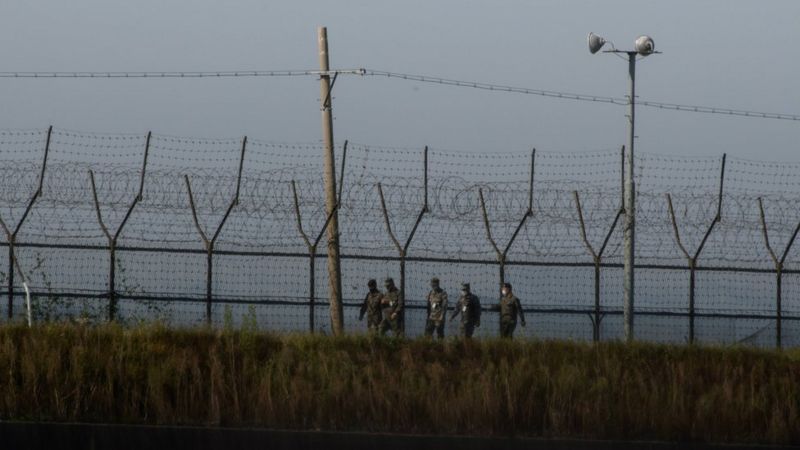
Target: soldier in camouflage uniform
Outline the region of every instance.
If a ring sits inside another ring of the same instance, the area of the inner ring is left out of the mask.
[[[480,302],[478,297],[470,292],[470,283],[462,283],[461,288],[461,295],[455,307],[450,319],[453,320],[461,313],[460,333],[462,337],[471,338],[475,328],[480,326],[481,308]]]
[[[448,297],[446,291],[442,289],[438,278],[431,278],[431,290],[427,296],[427,318],[425,330],[426,337],[432,337],[435,330],[439,339],[443,339],[445,326]]]
[[[403,337],[403,331],[404,305],[400,291],[396,287],[392,278],[387,278],[385,281],[386,292],[382,295],[383,319],[380,328],[381,335],[385,335],[390,328],[396,337]]]
[[[501,290],[502,296],[499,303],[492,309],[500,312],[500,334],[502,338],[513,338],[513,333],[517,323],[517,316],[519,316],[521,324],[524,328],[526,324],[521,304],[518,298],[513,295],[512,288],[510,283],[504,283]]]
[[[370,279],[368,282],[369,291],[366,296],[361,306],[359,320],[363,320],[365,313],[367,314],[367,329],[370,334],[375,334],[379,332],[382,319],[382,304],[381,304],[383,295],[379,289],[378,291],[376,280]]]

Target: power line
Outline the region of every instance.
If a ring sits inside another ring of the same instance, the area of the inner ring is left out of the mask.
[[[219,78],[242,77],[277,77],[310,76],[341,74],[353,74],[364,75],[364,69],[346,69],[329,71],[311,70],[284,70],[262,71],[255,70],[247,71],[165,71],[139,72],[0,72],[0,78],[129,78]]]
[[[629,99],[622,97],[613,97],[520,87],[490,83],[452,79],[425,75],[411,74],[360,68],[355,69],[333,70],[327,72],[318,70],[280,70],[262,71],[258,70],[242,71],[155,71],[121,72],[0,72],[0,78],[34,78],[41,79],[64,78],[74,79],[85,78],[118,78],[139,79],[148,78],[152,79],[167,78],[234,78],[257,77],[285,77],[331,75],[343,74],[375,76],[410,81],[491,91],[515,93],[553,98],[621,105],[628,105]],[[800,121],[800,115],[725,108],[709,106],[646,101],[638,101],[637,105],[658,109],[765,119]]]
[[[526,88],[470,81],[464,81],[423,75],[419,75],[373,70],[367,69],[363,75],[377,76],[429,83],[471,88],[485,90],[516,93],[582,101],[600,102],[621,105],[628,105],[628,100],[624,98],[619,98],[545,90]]]
[[[686,105],[646,101],[640,101],[636,104],[653,108],[681,111],[702,113],[711,114],[719,114],[746,117],[783,120],[800,121],[800,115],[741,110],[704,106]]]
[[[112,78],[212,78],[235,77],[272,77],[317,76],[323,74],[349,74],[379,76],[406,80],[480,89],[485,90],[526,94],[585,101],[591,101],[624,105],[628,103],[627,99],[562,92],[467,81],[462,81],[422,75],[416,75],[376,70],[360,69],[337,70],[326,72],[315,70],[285,70],[263,71],[197,71],[193,72],[179,71],[106,72],[0,72],[0,78]]]
[[[629,105],[628,98],[598,96],[585,94],[579,94],[555,91],[534,89],[487,83],[449,79],[424,75],[416,75],[367,69],[363,75],[378,76],[420,82],[471,88],[484,90],[517,93],[556,98],[561,98],[579,101],[586,101],[606,103],[618,105]],[[648,101],[637,101],[637,105],[660,109],[711,114],[718,114],[743,117],[784,120],[800,121],[800,115],[723,108],[707,106],[678,104]]]

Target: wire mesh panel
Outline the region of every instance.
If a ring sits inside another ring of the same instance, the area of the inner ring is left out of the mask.
[[[690,275],[688,270],[640,269],[637,272],[637,310],[652,312],[661,312],[688,313],[689,305],[689,279]]]
[[[784,273],[782,276],[782,312],[789,317],[800,317],[800,274],[792,272],[794,273]]]
[[[677,344],[685,344],[689,343],[689,325],[686,316],[670,316],[658,315],[645,312],[637,315],[635,324],[637,339],[654,342]]]
[[[212,324],[226,323],[226,314],[231,314],[234,326],[248,323],[261,329],[276,331],[309,331],[308,284],[308,257],[243,256],[222,254],[214,256],[214,269],[212,289],[217,299],[213,305]]]
[[[192,327],[201,325],[206,323],[206,315],[205,302],[182,297],[165,298],[161,296],[149,296],[145,295],[132,298],[120,296],[117,306],[118,310],[115,320],[121,323],[131,325],[156,322],[166,325],[178,327]]]
[[[698,311],[703,317],[698,319],[697,326],[698,339],[702,342],[718,342],[763,345],[775,345],[775,322],[769,318],[776,316],[776,278],[774,273],[737,273],[710,271],[698,273]],[[726,315],[729,317],[712,317],[715,315]],[[764,316],[768,319],[759,319]]]
[[[300,304],[270,304],[261,302],[245,303],[221,301],[213,305],[212,323],[218,326],[255,329],[274,332],[308,332],[308,307]]]
[[[623,273],[621,267],[602,267],[600,274],[600,297],[601,311],[599,333],[599,339],[604,340],[616,340],[624,338],[624,328],[621,316],[612,315],[615,313],[621,313],[623,306]]]
[[[698,320],[698,340],[704,343],[738,345],[746,345],[762,347],[774,347],[776,329],[774,320],[768,319],[757,319],[726,317],[703,317]]]
[[[172,252],[153,249],[148,251],[119,251],[118,256],[118,290],[122,295],[155,296],[163,295],[167,296],[201,298],[206,294],[206,254],[202,252]]]
[[[783,346],[788,347],[796,347],[800,346],[800,320],[798,320],[797,316],[793,316],[789,319],[784,319],[782,326],[782,334]],[[769,346],[771,343],[765,343],[765,346]]]
[[[25,261],[26,273],[29,289],[33,294],[31,303],[33,319],[39,321],[74,319],[80,318],[93,321],[106,320],[108,303],[104,296],[107,291],[108,255],[102,251],[79,249],[65,249],[17,247],[15,251],[18,261]],[[17,277],[14,284],[15,294],[25,298],[22,280]]]
[[[772,273],[735,273],[719,271],[697,271],[697,304],[698,312],[774,316],[776,307],[776,275]]]

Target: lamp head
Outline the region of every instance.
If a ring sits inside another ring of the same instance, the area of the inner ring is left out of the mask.
[[[634,45],[636,52],[643,56],[647,56],[655,52],[654,42],[652,38],[646,35],[642,35],[637,38]]]
[[[607,41],[605,39],[591,32],[587,35],[588,48],[589,46],[589,51],[593,54],[597,53],[604,45]]]

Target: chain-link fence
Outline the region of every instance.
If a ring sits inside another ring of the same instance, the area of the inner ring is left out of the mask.
[[[275,143],[253,139],[198,139],[156,135],[97,134],[47,129],[0,131],[0,217],[6,238],[2,245],[2,317],[11,321],[26,314],[23,280],[30,290],[32,320],[116,320],[126,322],[160,320],[177,325],[204,323],[235,325],[245,319],[264,329],[288,331],[329,330],[325,229],[327,218],[323,193],[321,144]],[[622,176],[627,162],[621,149],[576,153],[487,149],[481,153],[382,147],[345,142],[337,146],[338,206],[346,329],[360,332],[366,326],[357,320],[368,278],[394,277],[405,288],[407,335],[422,333],[428,280],[435,275],[454,298],[461,282],[469,282],[485,306],[498,302],[499,281],[511,282],[530,324],[520,333],[544,338],[615,339],[622,335]],[[800,224],[800,163],[769,163],[729,158],[679,157],[639,153],[637,157],[636,338],[676,342],[693,341],[793,346],[800,344],[800,267],[794,243]],[[486,312],[477,335],[497,334],[496,313]]]

